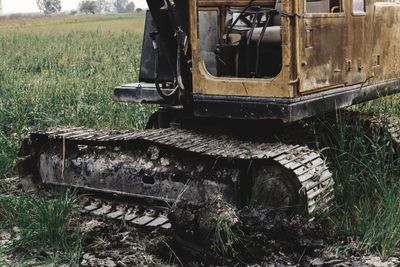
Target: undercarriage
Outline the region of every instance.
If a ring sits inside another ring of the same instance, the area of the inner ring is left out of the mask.
[[[124,199],[130,203],[141,203],[138,209],[130,210],[91,204],[85,207],[87,212],[138,222],[142,225],[186,225],[191,230],[190,223],[203,225],[209,230],[215,228],[214,218],[226,207],[239,211],[249,207],[279,210],[290,216],[299,214],[313,220],[316,216],[329,210],[334,199],[335,182],[326,160],[319,147],[304,141],[307,137],[317,135],[293,126],[305,119],[312,122],[315,116],[400,92],[399,80],[389,71],[380,73],[379,68],[392,62],[377,52],[372,58],[365,59],[358,49],[337,49],[351,39],[345,33],[356,34],[357,30],[347,31],[342,19],[349,15],[341,1],[297,1],[213,1],[203,0],[189,1],[151,0],[148,4],[139,79],[140,83],[121,86],[115,89],[114,98],[121,102],[160,105],[159,111],[149,119],[146,131],[103,131],[81,128],[56,128],[32,133],[23,143],[19,155],[18,171],[26,189],[35,189],[47,186],[72,188],[98,196]],[[397,144],[399,140],[399,119],[364,117],[366,127],[380,129]],[[187,220],[182,215],[189,209],[199,211],[196,218]],[[225,124],[231,125],[230,130],[223,131]],[[246,133],[237,135],[236,130]]]
[[[261,205],[275,207],[284,207],[311,215],[318,211],[326,210],[333,198],[333,182],[332,175],[320,154],[304,146],[287,144],[279,142],[263,143],[238,140],[227,136],[219,136],[176,128],[147,130],[139,132],[104,132],[79,128],[66,129],[62,128],[34,133],[25,141],[20,154],[22,160],[19,165],[19,172],[28,186],[33,187],[43,184],[65,186],[71,186],[89,191],[143,199],[161,204],[172,205],[182,201],[201,206],[213,199],[216,194],[221,194],[226,202],[238,207],[249,205]]]

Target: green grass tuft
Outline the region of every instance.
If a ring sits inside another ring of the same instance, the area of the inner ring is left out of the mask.
[[[11,241],[4,249],[17,255],[21,258],[27,258],[31,257],[42,258],[45,260],[56,259],[73,263],[79,259],[80,249],[80,234],[72,230],[70,223],[71,210],[76,199],[75,195],[67,192],[59,194],[55,199],[48,199],[44,197],[27,194],[22,194],[16,197],[5,197],[0,200],[0,206],[1,228],[13,233]]]
[[[15,167],[16,162],[15,160],[17,155],[18,149],[18,145],[17,140],[11,136],[12,137],[7,137],[5,134],[0,131],[0,179],[4,178],[5,176],[13,171]]]
[[[233,227],[235,218],[232,218],[232,212],[229,212],[233,209],[229,206],[225,206],[223,211],[220,212],[215,219],[215,223],[214,246],[216,251],[220,253],[224,256],[235,256],[235,246],[239,242],[239,238],[232,228]]]
[[[96,16],[94,21],[84,17],[80,19],[72,18],[35,20],[23,27],[15,26],[12,21],[9,23],[12,30],[6,27],[8,21],[1,21],[0,28],[0,146],[0,177],[15,175],[16,154],[20,140],[30,132],[41,128],[64,126],[83,126],[92,128],[121,129],[139,129],[144,127],[154,107],[150,105],[137,105],[120,103],[113,100],[113,89],[120,84],[136,82],[138,78],[142,40],[144,16],[124,16],[122,21],[120,16]],[[73,24],[67,24],[73,19]]]
[[[361,120],[351,121],[339,111],[336,125],[326,124],[324,130],[318,129],[317,141],[321,144],[328,144],[331,150],[328,150],[330,166],[334,173],[336,185],[336,207],[330,218],[330,225],[334,235],[340,234],[356,238],[355,246],[360,249],[379,254],[384,257],[395,255],[399,253],[400,237],[400,164],[395,147],[389,137],[377,131],[373,131],[368,134]]]

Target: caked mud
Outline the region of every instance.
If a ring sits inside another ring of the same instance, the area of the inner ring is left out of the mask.
[[[126,220],[112,219],[106,215],[101,215],[101,212],[93,213],[82,210],[82,206],[92,203],[90,196],[81,196],[71,215],[71,225],[82,237],[82,248],[79,260],[80,266],[215,266],[370,266],[398,266],[400,262],[394,258],[384,261],[376,257],[369,256],[365,251],[359,251],[355,247],[351,248],[351,239],[330,236],[324,228],[316,221],[312,222],[300,216],[294,215],[282,210],[253,208],[245,207],[241,210],[237,210],[217,197],[207,205],[193,209],[188,205],[178,205],[172,208],[169,218],[173,225],[171,229],[137,226]],[[8,193],[17,194],[22,191],[18,179],[7,179],[8,188],[13,189]],[[1,255],[7,266],[13,266],[18,255]],[[338,246],[348,246],[347,252],[339,256],[331,251]],[[2,244],[10,243],[11,233],[1,230]],[[98,200],[99,204],[99,211],[113,202]],[[130,211],[130,205],[117,203],[114,207],[122,207]],[[47,190],[38,193],[51,198],[53,194]],[[234,235],[227,238],[225,234],[229,232]],[[39,263],[32,259],[32,265]],[[218,242],[217,236],[223,237]]]
[[[331,237],[327,234],[319,223],[309,221],[302,217],[275,210],[267,209],[245,208],[237,212],[226,207],[222,209],[189,211],[189,209],[174,213],[170,218],[182,219],[181,223],[169,231],[153,230],[142,227],[133,227],[126,223],[113,221],[102,217],[94,217],[90,215],[79,216],[80,228],[85,237],[83,241],[84,246],[80,262],[82,266],[334,266],[338,267],[351,266],[395,266],[399,263],[397,259],[391,259],[385,262],[376,257],[365,256],[365,252],[350,248],[346,254],[338,256],[330,252],[329,248],[338,244],[351,246],[351,241],[345,238]],[[225,240],[227,248],[224,252],[216,240],[216,227],[217,219],[224,214],[231,222],[230,227],[235,236],[234,240]],[[215,219],[196,221],[204,213],[217,215]],[[186,223],[198,223],[187,230],[184,226],[186,216]],[[204,230],[199,234],[198,229]]]
[[[222,198],[217,197],[213,201],[201,208],[196,209],[189,205],[180,205],[169,215],[173,228],[172,235],[176,242],[177,250],[184,251],[184,261],[207,264],[228,265],[280,264],[285,265],[307,265],[321,253],[328,240],[320,224],[312,222],[298,215],[290,214],[287,209],[245,208],[238,210],[223,201]]]

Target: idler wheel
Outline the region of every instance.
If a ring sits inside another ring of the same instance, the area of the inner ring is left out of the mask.
[[[255,165],[250,174],[250,178],[252,182],[251,189],[250,188],[249,206],[258,208],[285,209],[289,211],[306,212],[306,195],[301,191],[301,184],[298,180],[295,174],[281,165],[277,164],[260,164]]]

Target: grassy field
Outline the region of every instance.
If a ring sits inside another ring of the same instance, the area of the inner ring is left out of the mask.
[[[113,88],[121,84],[137,81],[144,22],[144,17],[139,15],[72,17],[5,20],[0,20],[0,166],[0,179],[14,176],[19,144],[23,137],[35,129],[65,125],[112,129],[131,129],[142,128],[153,108],[148,106],[128,105],[114,102],[112,98]],[[6,199],[0,203],[0,226],[7,228],[23,228],[29,226],[22,234],[27,236],[28,243],[18,241],[14,249],[21,249],[21,245],[28,247],[62,247],[64,252],[70,251],[76,240],[68,246],[65,244],[65,233],[57,233],[51,238],[39,229],[45,229],[46,225],[31,222],[41,218],[44,223],[43,214],[59,213],[55,210],[49,210],[44,203],[25,195],[17,198]],[[58,221],[56,227],[66,230],[67,221],[62,223]],[[55,242],[54,237],[64,241]],[[29,243],[34,240],[44,241]],[[67,252],[67,257],[74,258]]]
[[[0,96],[0,147],[0,177],[13,175],[18,144],[22,137],[34,129],[65,125],[81,125],[89,127],[118,129],[123,128],[139,128],[143,126],[151,108],[143,106],[126,105],[114,102],[112,98],[113,88],[120,84],[136,81],[138,73],[143,26],[143,16],[109,16],[95,17],[52,19],[31,19],[27,21],[0,21]]]
[[[57,126],[82,126],[112,129],[135,129],[143,126],[154,107],[116,103],[112,99],[112,90],[116,85],[137,81],[144,17],[139,15],[114,16],[99,16],[0,20],[0,178],[12,177],[15,173],[15,165],[19,143],[24,136],[35,129]],[[325,129],[331,135],[317,135],[316,140],[325,144],[331,144],[330,149],[325,149],[331,160],[331,166],[335,173],[337,202],[335,208],[325,220],[327,228],[332,230],[333,235],[351,236],[354,240],[353,244],[356,248],[377,253],[385,257],[400,254],[400,202],[399,167],[392,144],[388,140],[376,137],[367,138],[361,126],[353,125],[349,128],[344,121],[333,127],[329,126]],[[0,200],[0,228],[27,227],[36,227],[43,229],[42,225],[32,224],[19,218],[32,216],[40,221],[44,212],[54,212],[53,205],[47,205],[24,195],[5,202]],[[398,115],[398,99],[393,98],[364,105],[358,108],[378,113],[382,111]],[[76,241],[71,241],[70,246],[64,246],[68,241],[63,232],[54,233],[65,243],[60,244],[47,236],[45,231],[39,238],[45,246],[62,247],[67,250],[76,245]],[[352,248],[347,244],[331,246],[331,252],[342,253]],[[61,221],[64,215],[53,220],[58,229],[64,230],[65,226]],[[32,246],[32,243],[16,242],[18,250],[23,246]],[[33,238],[28,232],[27,240],[38,240],[34,234]],[[70,201],[59,201],[65,204],[68,210]],[[26,210],[18,216],[20,210]]]

